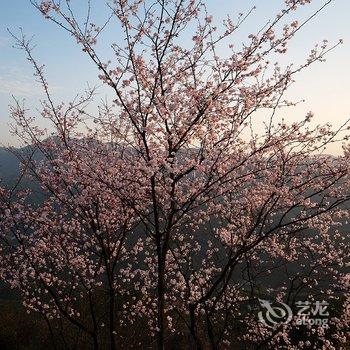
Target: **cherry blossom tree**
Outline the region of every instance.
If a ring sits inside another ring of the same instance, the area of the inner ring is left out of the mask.
[[[312,111],[299,121],[281,120],[285,109],[297,104],[284,96],[299,72],[318,61],[339,44],[330,45],[325,41],[314,47],[305,61],[297,65],[279,66],[280,57],[286,56],[289,42],[329,1],[301,23],[295,19],[299,7],[306,6],[311,0],[286,0],[283,9],[242,45],[236,45],[235,34],[254,13],[254,8],[235,19],[227,18],[219,29],[201,0],[116,0],[108,3],[109,17],[101,26],[91,21],[93,6],[88,2],[88,16],[81,21],[72,1],[33,1],[33,5],[49,20],[70,34],[96,67],[101,80],[113,94],[112,100],[100,104],[97,112],[91,113],[89,106],[95,98],[95,88],[67,103],[55,103],[41,65],[34,59],[31,43],[23,34],[14,37],[18,46],[24,50],[45,93],[40,117],[50,122],[51,129],[40,128],[32,114],[17,100],[11,111],[15,122],[13,131],[26,146],[27,153],[21,152],[22,170],[41,185],[45,197],[37,204],[28,203],[29,192],[17,190],[21,178],[13,189],[2,188],[0,193],[1,277],[21,292],[26,308],[40,313],[50,325],[55,319],[63,319],[85,335],[94,349],[107,348],[147,347],[168,348],[174,339],[196,349],[225,349],[241,347],[247,349],[278,348],[284,349],[344,349],[349,321],[348,233],[343,230],[349,214],[346,204],[349,198],[349,148],[346,143],[348,123],[335,130],[329,124],[314,126]],[[294,307],[296,301],[326,299],[342,305],[329,319],[329,328],[297,325],[297,317],[271,328],[259,321],[254,308],[259,298],[267,297]],[[110,44],[114,56],[107,60],[99,39],[114,25],[123,39]],[[331,143],[338,143],[344,153],[336,158],[324,152]],[[137,327],[145,328],[148,339],[139,338]]]

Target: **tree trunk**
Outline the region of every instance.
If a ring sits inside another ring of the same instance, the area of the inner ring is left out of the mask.
[[[157,309],[157,324],[158,328],[157,339],[158,350],[164,350],[164,292],[165,294],[164,285],[164,262],[162,258],[161,249],[158,249],[158,281],[157,292],[158,296]]]
[[[198,338],[196,325],[195,314],[195,305],[191,304],[189,307],[190,315],[190,330],[192,338],[193,339],[196,350],[202,350],[202,347],[199,339]]]
[[[110,345],[110,349],[112,350],[116,350],[117,348],[115,336],[114,331],[115,333],[115,298],[114,291],[112,290],[110,291],[109,310],[109,327]]]

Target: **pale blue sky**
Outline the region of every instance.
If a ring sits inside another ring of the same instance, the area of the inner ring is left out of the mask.
[[[21,98],[25,98],[27,107],[35,109],[41,96],[40,89],[33,76],[31,67],[26,60],[22,52],[12,48],[13,42],[6,30],[8,28],[15,32],[21,27],[29,35],[35,35],[36,48],[35,55],[41,63],[45,63],[48,80],[53,89],[56,100],[68,99],[78,92],[83,90],[87,82],[96,83],[96,71],[94,67],[77,46],[69,35],[44,19],[32,6],[28,0],[0,0],[0,144],[14,143],[8,132],[9,114],[8,106],[11,102],[11,95]],[[292,62],[301,62],[315,43],[326,39],[336,42],[342,37],[344,44],[328,55],[327,63],[318,63],[298,76],[296,85],[290,91],[289,96],[296,99],[305,99],[306,102],[287,112],[286,116],[291,119],[298,119],[310,110],[314,111],[318,122],[331,122],[336,125],[346,120],[350,115],[350,0],[335,0],[293,39],[291,49],[285,59],[285,63]],[[207,0],[206,2],[210,13],[220,19],[227,13],[233,16],[250,8],[255,4],[258,8],[235,39],[240,42],[251,32],[256,32],[281,6],[283,0]],[[312,5],[306,7],[300,11],[298,17],[303,18],[322,5],[327,0],[314,0]],[[96,20],[101,20],[104,15],[104,0],[93,0]],[[82,11],[87,1],[81,0],[71,0]],[[118,37],[118,28],[111,28],[108,35]]]

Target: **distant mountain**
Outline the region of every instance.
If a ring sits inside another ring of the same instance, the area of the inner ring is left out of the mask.
[[[7,186],[14,182],[18,175],[19,175],[20,165],[19,159],[12,153],[8,150],[6,148],[0,147],[0,178],[3,183]]]
[[[4,148],[0,148],[0,177],[1,181],[0,184],[5,185],[5,187],[13,185],[16,181],[20,173],[20,161],[15,154]],[[42,190],[40,189],[40,185],[36,181],[26,178],[21,183],[21,187],[31,188],[33,192],[29,198],[29,202],[40,204],[45,197]],[[267,285],[279,286],[284,278],[286,276],[282,273],[276,272],[273,277],[269,276],[267,277],[268,281],[263,282]],[[346,235],[350,229],[350,224],[343,220],[343,224],[337,229],[343,233],[346,240],[348,240]],[[0,283],[0,300],[9,293]],[[202,246],[205,247],[207,243],[207,238],[204,233],[199,239]],[[32,153],[30,147],[15,150],[16,152],[23,153]],[[290,264],[290,271],[296,272],[301,268],[296,264]],[[200,262],[204,257],[203,253],[198,253],[198,261]],[[211,229],[216,226],[217,222],[215,220],[211,222],[210,230]],[[206,232],[208,227],[204,225],[202,228],[202,232]],[[39,152],[35,157],[37,159],[43,158],[42,157]],[[350,201],[343,206],[349,208]],[[335,159],[337,158],[327,155],[323,157],[330,157]],[[238,274],[235,278],[241,278]],[[135,235],[135,240],[137,239],[138,235]],[[221,254],[221,248],[218,254]],[[141,227],[136,230],[142,229]]]
[[[21,153],[24,155],[28,153],[32,153],[30,147],[23,148],[19,149],[13,149],[14,153],[4,147],[0,147],[0,185],[8,188],[12,188],[16,185],[18,189],[28,188],[32,190],[32,192],[28,199],[31,203],[40,203],[43,199],[43,192],[41,188],[39,183],[31,178],[25,177],[21,178],[20,184],[18,186],[18,181],[20,173],[20,159],[16,156],[15,152]],[[41,156],[38,152],[33,158],[39,160]]]

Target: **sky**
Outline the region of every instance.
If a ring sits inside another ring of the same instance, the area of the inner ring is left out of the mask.
[[[43,18],[28,0],[0,0],[0,145],[16,144],[16,140],[9,132],[9,106],[13,101],[13,95],[20,100],[24,99],[26,107],[35,112],[42,97],[40,86],[35,80],[32,69],[23,52],[13,47],[13,40],[7,30],[18,33],[20,27],[29,36],[34,36],[33,42],[37,45],[33,53],[40,63],[44,63],[47,78],[56,102],[63,100],[69,100],[76,94],[83,91],[87,83],[93,85],[98,82],[96,69],[68,34]],[[297,81],[286,96],[296,100],[306,100],[301,104],[285,112],[285,117],[292,121],[301,119],[309,110],[314,111],[316,123],[330,122],[337,127],[350,117],[350,23],[349,19],[350,7],[350,0],[334,0],[326,9],[317,16],[293,38],[289,52],[284,59],[286,64],[292,62],[301,64],[314,44],[325,39],[335,43],[341,39],[345,42],[329,54],[326,62],[315,64],[297,77]],[[281,7],[283,0],[205,0],[209,11],[217,22],[229,14],[234,18],[240,13],[248,10],[255,4],[257,8],[234,40],[243,41],[250,33],[254,33],[264,25],[268,19],[274,16]],[[305,18],[327,1],[325,0],[313,0],[312,4],[297,12],[298,20]],[[101,21],[105,15],[105,0],[93,0],[93,12],[97,21]],[[71,0],[78,12],[85,13],[87,0]],[[108,30],[109,39],[117,38],[119,34],[117,26]],[[329,151],[336,154],[339,149],[333,148]]]

